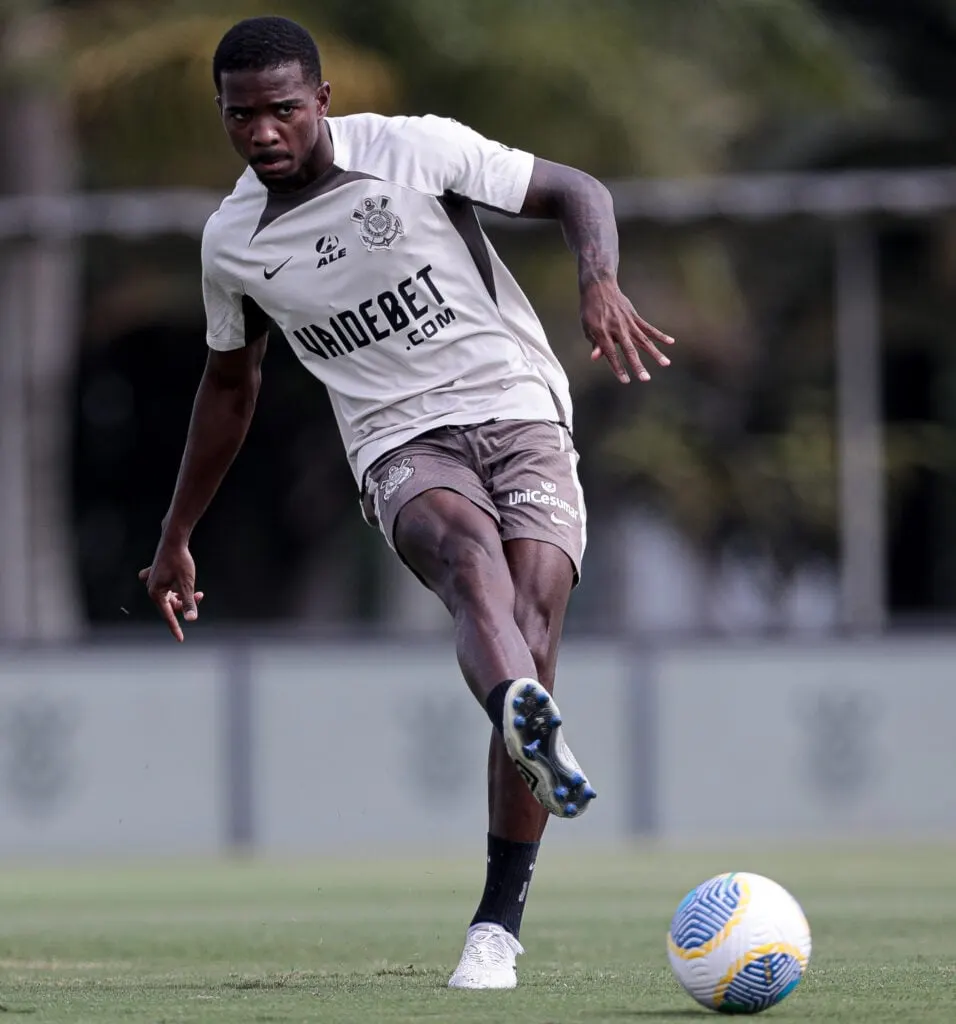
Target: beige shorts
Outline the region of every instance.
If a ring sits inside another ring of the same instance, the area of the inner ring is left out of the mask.
[[[398,513],[409,500],[430,489],[441,488],[458,492],[497,521],[502,541],[523,538],[549,542],[564,551],[573,563],[577,583],[586,542],[586,511],[577,472],[578,457],[567,429],[556,422],[505,420],[466,426],[445,426],[429,432],[392,451],[372,465],[366,473],[362,494],[362,509],[367,523],[380,528],[388,544],[395,550],[394,529]]]

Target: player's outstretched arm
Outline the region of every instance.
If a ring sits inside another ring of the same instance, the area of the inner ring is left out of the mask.
[[[640,350],[647,351],[662,368],[670,362],[657,345],[671,345],[675,340],[640,317],[617,283],[619,253],[617,228],[611,195],[605,186],[587,173],[571,167],[536,158],[520,216],[551,218],[559,221],[569,248],[577,256],[583,330],[592,347],[592,360],[606,358],[621,383],[629,383],[628,365],[642,382],[651,379],[641,360]]]
[[[151,565],[138,574],[145,583],[150,597],[158,607],[175,638],[182,643],[183,633],[177,616],[180,612],[186,621],[194,621],[198,615],[197,606],[203,594],[195,591],[195,567],[188,545],[193,530],[216,493],[227,471],[242,445],[253,415],[261,379],[261,366],[268,335],[264,334],[239,349],[228,351],[209,350],[206,367],[195,398],[185,449],[169,510],[163,520],[161,537]]]

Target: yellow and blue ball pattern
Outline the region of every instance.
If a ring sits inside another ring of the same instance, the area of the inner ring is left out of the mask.
[[[723,1013],[754,1014],[781,1002],[797,986],[809,962],[811,945],[809,927],[800,907],[788,892],[770,879],[749,873],[730,873],[717,876],[696,887],[681,901],[673,917],[667,941],[671,965],[682,986],[702,1005]]]

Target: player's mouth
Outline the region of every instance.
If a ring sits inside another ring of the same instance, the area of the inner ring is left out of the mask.
[[[288,154],[271,154],[256,158],[251,161],[252,165],[257,173],[268,175],[273,174],[288,169],[292,162],[292,157]]]

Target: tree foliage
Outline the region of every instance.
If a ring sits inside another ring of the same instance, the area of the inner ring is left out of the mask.
[[[874,103],[874,84],[860,63],[848,58],[843,41],[805,0],[618,0],[585,5],[569,0],[488,0],[480,4],[433,0],[328,0],[322,3],[288,0],[270,12],[293,16],[313,31],[321,46],[337,113],[366,110],[444,113],[497,137],[605,176],[705,174],[728,168],[746,139],[784,121],[836,112],[851,117]],[[92,0],[67,5],[68,51],[64,72],[87,143],[88,180],[102,185],[226,183],[235,166],[210,139],[215,123],[209,72],[210,55],[223,31],[238,18],[262,11],[257,2],[212,0]]]
[[[285,0],[268,10],[295,18],[315,32],[333,88],[333,111],[431,112],[453,116],[498,139],[609,178],[629,176],[697,176],[736,170],[850,166],[952,157],[952,84],[947,43],[956,36],[953,4],[922,0],[902,5],[889,0],[543,0]],[[589,362],[577,328],[572,265],[552,232],[532,241],[496,236],[540,312],[573,380],[592,493],[610,500],[657,500],[705,550],[741,535],[770,550],[785,573],[802,557],[836,548],[829,247],[818,235],[786,224],[768,240],[723,228],[667,233],[625,227],[621,276],[640,311],[679,337],[674,368],[648,391],[621,390]],[[240,168],[218,125],[209,65],[217,39],[237,18],[264,11],[254,0],[74,0],[46,7],[62,20],[62,56],[43,76],[70,95],[78,128],[84,183],[90,187],[198,185],[227,189]],[[890,432],[890,477],[899,496],[928,461],[938,471],[950,441],[921,423],[905,423]],[[7,0],[22,10],[44,6],[37,0]]]

